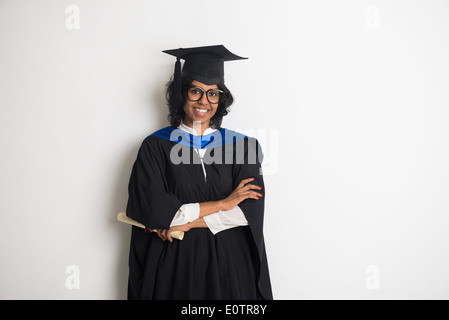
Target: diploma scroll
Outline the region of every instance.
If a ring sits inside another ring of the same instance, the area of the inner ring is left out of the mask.
[[[120,212],[117,217],[117,219],[118,221],[133,225],[140,228],[147,229],[144,225],[128,217],[127,217],[125,212]],[[182,240],[184,236],[184,232],[182,231],[174,231],[170,233],[171,237],[180,240]],[[154,232],[157,230],[155,229],[151,230],[150,231]]]

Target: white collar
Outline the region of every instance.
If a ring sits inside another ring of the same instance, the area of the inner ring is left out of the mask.
[[[194,135],[196,136],[198,135],[194,129],[184,124],[182,120],[180,124],[178,127],[178,129],[179,129]],[[217,130],[209,127],[204,131],[203,135],[207,135],[212,133],[216,131]]]

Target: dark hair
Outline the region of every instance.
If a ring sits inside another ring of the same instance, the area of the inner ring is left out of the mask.
[[[167,103],[169,110],[169,114],[167,118],[171,126],[178,127],[185,116],[184,107],[186,100],[186,96],[187,90],[192,84],[193,80],[182,76],[181,81],[182,99],[179,103],[175,100],[173,92],[174,90],[174,82],[172,78],[167,84],[166,97]],[[220,129],[223,117],[229,113],[229,108],[232,104],[234,100],[232,95],[230,91],[223,83],[219,83],[221,84],[217,84],[218,88],[224,92],[221,100],[218,105],[216,112],[210,121],[210,126],[215,129]]]

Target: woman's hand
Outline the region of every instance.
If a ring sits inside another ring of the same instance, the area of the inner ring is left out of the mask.
[[[226,198],[221,201],[221,206],[223,211],[230,210],[237,206],[241,202],[247,199],[259,199],[262,195],[261,193],[254,191],[254,189],[261,190],[262,188],[258,186],[248,183],[254,180],[254,178],[249,178],[241,181],[234,191]]]
[[[173,238],[171,237],[171,233],[174,231],[181,231],[186,232],[190,230],[191,229],[190,225],[192,224],[190,223],[187,224],[178,226],[171,227],[168,229],[157,229],[157,234],[163,241],[168,240],[171,242],[173,242]]]
[[[157,234],[163,241],[168,240],[173,243],[173,239],[170,234],[174,231],[180,231],[187,232],[192,229],[195,228],[207,228],[207,226],[204,220],[205,219],[199,218],[189,223],[182,225],[170,227],[169,229],[157,229]]]

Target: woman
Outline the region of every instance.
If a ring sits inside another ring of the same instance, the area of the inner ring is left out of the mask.
[[[231,53],[223,46],[203,47],[163,51],[177,57],[173,80],[167,86],[170,126],[157,131],[145,139],[139,151],[130,179],[127,215],[151,229],[157,229],[157,237],[133,226],[129,262],[130,271],[128,299],[272,299],[271,288],[263,237],[264,189],[261,167],[262,152],[257,140],[220,127],[223,119],[233,101],[232,95],[224,84],[224,61],[244,59]],[[186,237],[181,241],[171,238],[171,231],[183,230]],[[180,59],[186,60],[181,73]]]

